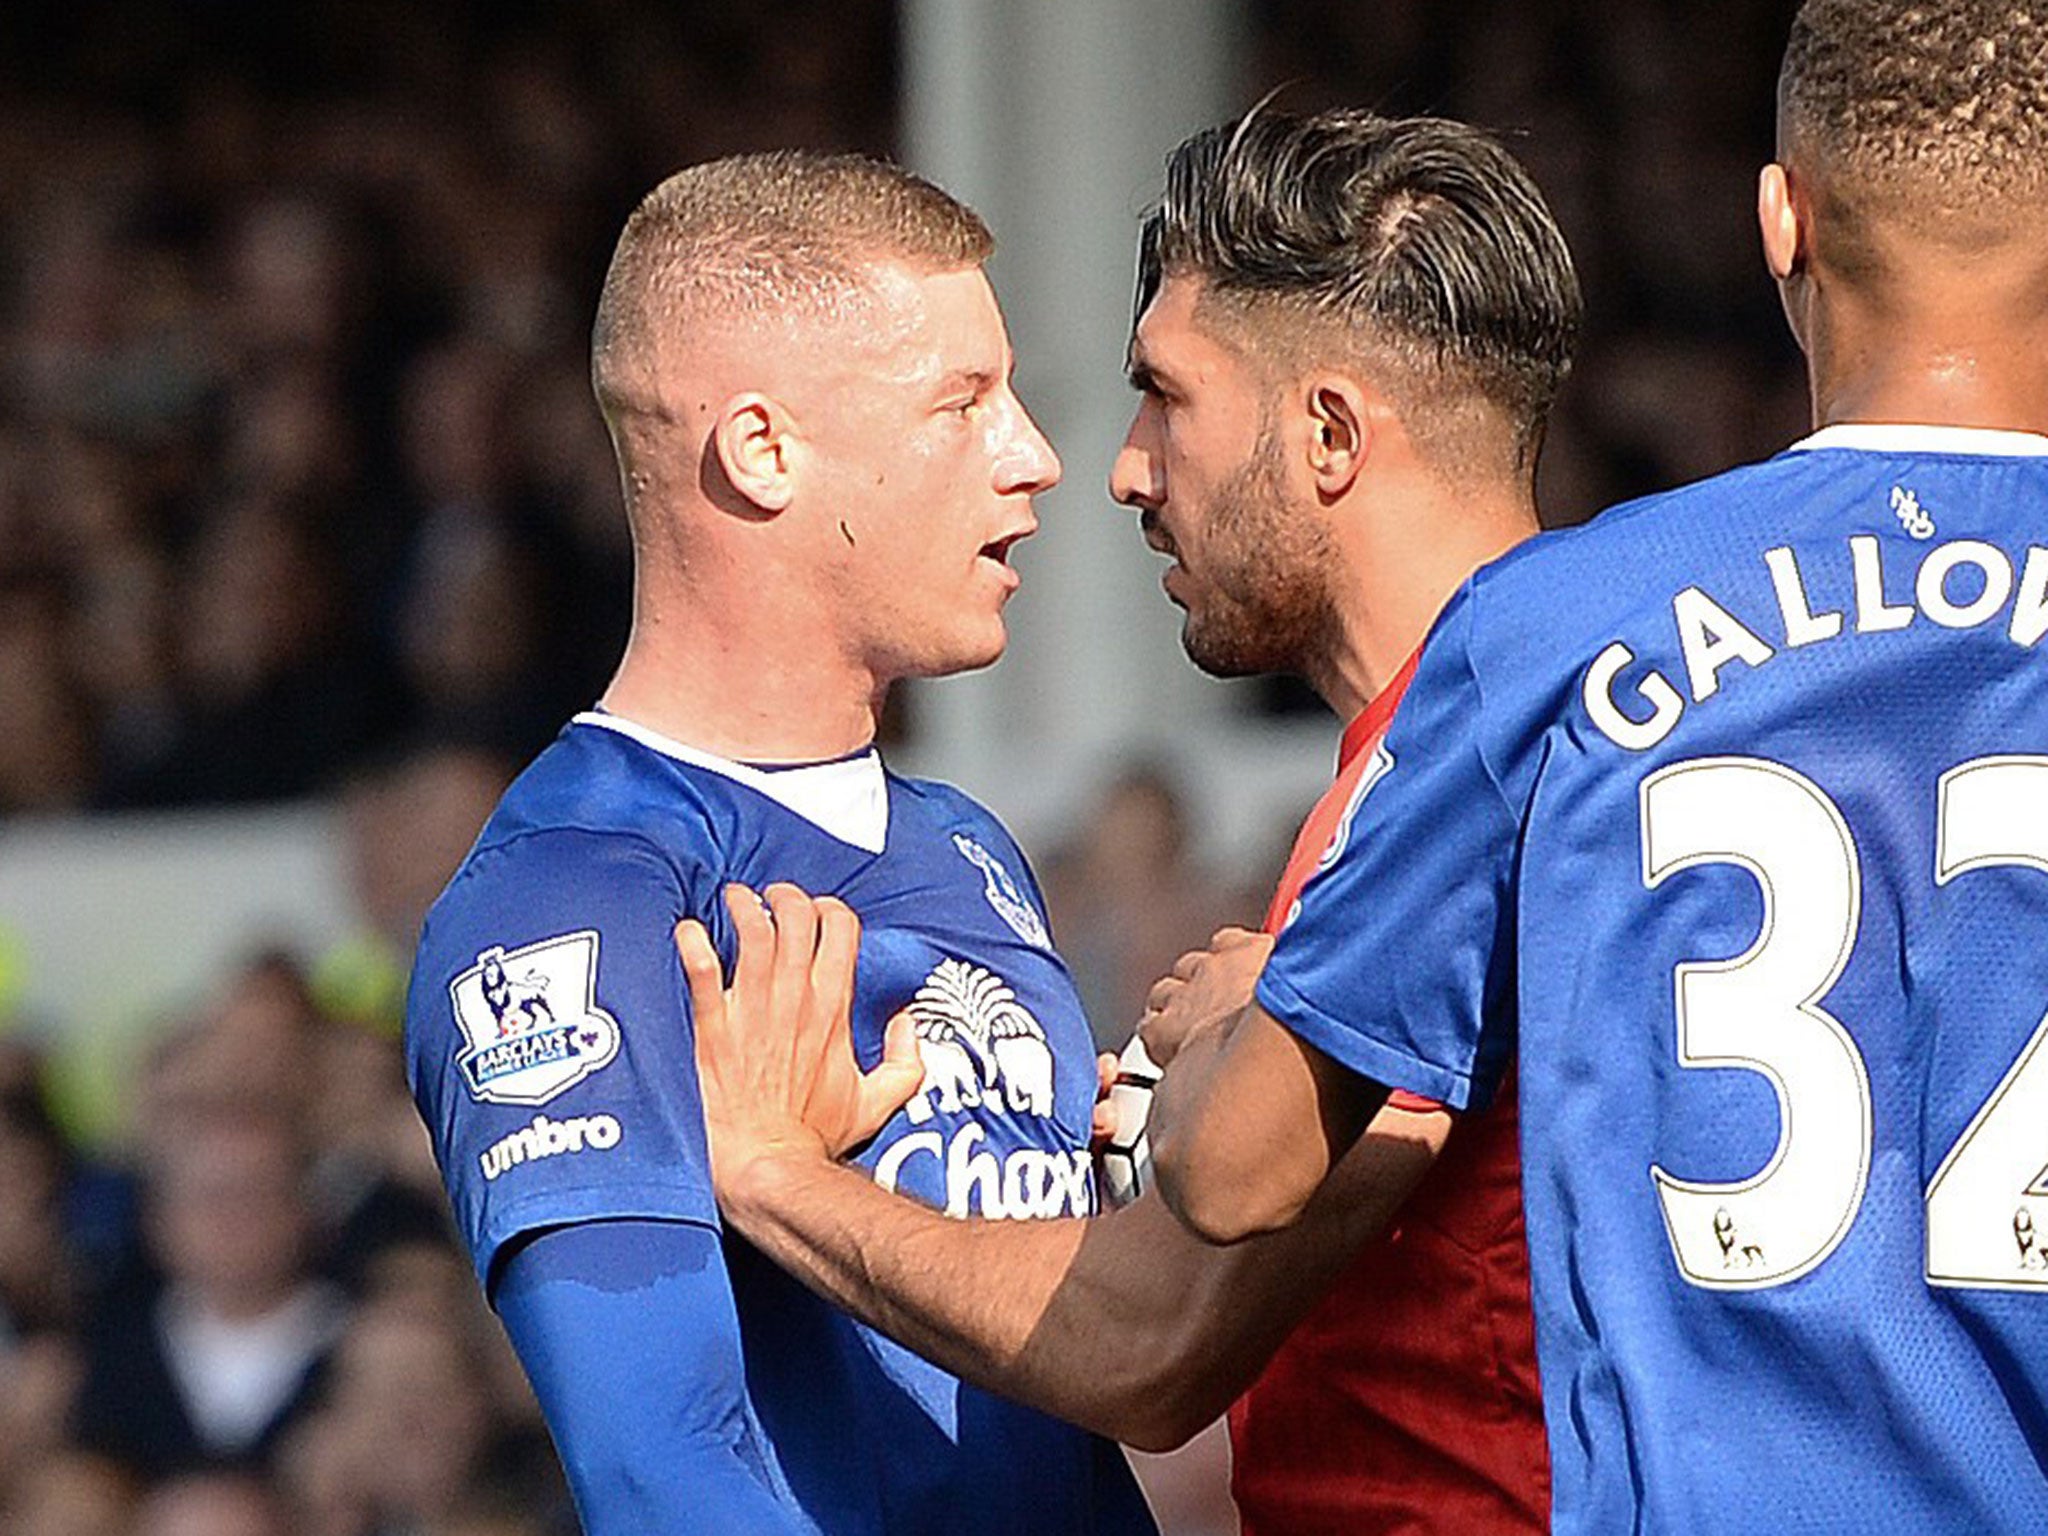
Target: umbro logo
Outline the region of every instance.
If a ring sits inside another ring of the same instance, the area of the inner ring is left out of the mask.
[[[623,1132],[621,1124],[613,1115],[603,1114],[554,1120],[541,1113],[530,1124],[490,1145],[478,1158],[486,1181],[492,1181],[519,1164],[590,1150],[607,1151],[621,1143]]]

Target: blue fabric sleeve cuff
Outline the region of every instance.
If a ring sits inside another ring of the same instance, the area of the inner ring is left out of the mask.
[[[1436,1101],[1453,1110],[1465,1110],[1474,1100],[1472,1076],[1453,1071],[1360,1035],[1357,1030],[1317,1009],[1269,965],[1261,975],[1255,990],[1256,1001],[1276,1022],[1350,1071],[1390,1089],[1401,1089]]]

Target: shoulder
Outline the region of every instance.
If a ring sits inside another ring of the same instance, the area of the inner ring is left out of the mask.
[[[512,785],[428,915],[421,934],[415,975],[469,966],[483,949],[511,949],[573,931],[601,932],[608,946],[646,934],[662,939],[679,915],[700,913],[714,903],[732,839],[729,815],[695,778],[614,733],[570,726]]]
[[[914,817],[940,832],[956,832],[1001,845],[1005,850],[1014,851],[1018,846],[1009,830],[994,811],[958,787],[942,781],[901,776],[891,771],[889,777],[898,812]]]
[[[952,842],[956,850],[977,865],[985,861],[976,850],[1010,863],[1019,875],[1029,880],[1032,873],[1022,847],[1003,820],[990,808],[957,787],[940,781],[905,778],[890,774],[900,810],[921,822],[934,836]]]
[[[953,852],[980,871],[989,900],[1019,934],[1040,947],[1051,948],[1051,939],[1044,915],[1045,899],[1027,855],[1004,823],[993,811],[957,787],[939,781],[904,778],[891,774],[900,809],[924,823],[924,833],[935,843],[949,844]]]
[[[506,855],[535,840],[543,850],[555,834],[579,834],[587,838],[641,844],[651,852],[684,858],[717,846],[730,824],[729,794],[721,794],[718,778],[667,758],[627,736],[586,723],[588,717],[578,717],[512,784],[478,839],[471,858],[487,853]]]
[[[1795,454],[1784,456],[1609,508],[1584,525],[1541,533],[1477,570],[1453,595],[1435,621],[1388,737],[1392,750],[1446,752],[1451,741],[1464,740],[1508,803],[1518,803],[1552,728],[1573,715],[1581,681],[1591,664],[1633,615],[1668,598],[1669,575],[1697,568],[1714,542],[1727,540],[1731,520],[1754,526],[1757,508],[1782,504],[1786,487],[1772,483],[1808,471]]]
[[[1423,655],[1440,675],[1447,661],[1470,674],[1490,698],[1530,690],[1547,695],[1582,670],[1589,644],[1610,638],[1616,624],[1645,605],[1668,597],[1668,581],[1712,563],[1719,548],[1736,539],[1747,549],[1758,527],[1771,527],[1785,507],[1800,505],[1814,476],[1828,473],[1813,454],[1786,453],[1673,489],[1614,505],[1581,525],[1542,532],[1475,571],[1446,604],[1432,630]]]

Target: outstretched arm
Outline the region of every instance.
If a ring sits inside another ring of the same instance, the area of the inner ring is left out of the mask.
[[[791,1021],[759,983],[773,966],[738,972],[726,992],[714,958],[685,927],[678,940],[689,976],[720,1198],[729,1223],[819,1293],[966,1379],[1141,1448],[1167,1450],[1212,1421],[1246,1386],[1361,1244],[1379,1230],[1440,1150],[1450,1117],[1385,1112],[1290,1230],[1222,1249],[1187,1231],[1154,1194],[1092,1221],[958,1221],[880,1188],[859,1171],[831,1161],[825,1139],[797,1127],[796,1093],[761,1091],[790,1057]],[[780,926],[759,921],[740,928],[740,945],[779,949]],[[718,1085],[744,1082],[754,1089],[743,1097],[723,1096]],[[850,1048],[834,1039],[839,1071],[852,1070]],[[1237,1001],[1249,993],[1255,963],[1236,982]],[[1215,988],[1189,987],[1188,996],[1214,1000]],[[789,895],[770,893],[778,918]]]
[[[1360,1246],[1382,1228],[1440,1151],[1451,1117],[1388,1110],[1338,1167],[1293,1227],[1223,1249],[1189,1233],[1154,1193],[1098,1218],[1031,1221],[956,1220],[874,1185],[860,1170],[793,1151],[752,1162],[720,1193],[728,1223],[817,1292],[959,1376],[1143,1450],[1170,1450],[1214,1420],[1251,1382]]]

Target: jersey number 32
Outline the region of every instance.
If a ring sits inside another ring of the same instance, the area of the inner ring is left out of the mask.
[[[1864,1057],[1848,1030],[1819,1004],[1848,963],[1859,925],[1862,871],[1854,838],[1840,811],[1821,789],[1791,768],[1761,759],[1726,757],[1682,762],[1648,776],[1640,790],[1644,882],[1652,889],[1679,870],[1702,864],[1734,864],[1755,875],[1763,896],[1763,921],[1756,943],[1732,961],[1680,963],[1675,974],[1678,1061],[1685,1067],[1743,1068],[1768,1078],[1777,1093],[1781,1134],[1769,1163],[1752,1177],[1734,1183],[1700,1183],[1651,1167],[1677,1265],[1692,1284],[1717,1289],[1756,1289],[1788,1283],[1821,1264],[1846,1236],[1864,1198],[1873,1147],[1872,1097]],[[1925,1278],[1933,1285],[2048,1290],[2048,1230],[2035,1235],[2035,1205],[2048,1229],[2043,1127],[2048,1121],[2048,1018],[2044,1018],[1944,1158],[1926,1190]],[[2048,871],[2048,756],[1976,758],[1941,775],[1937,792],[1935,885],[1988,866],[2015,865]]]

